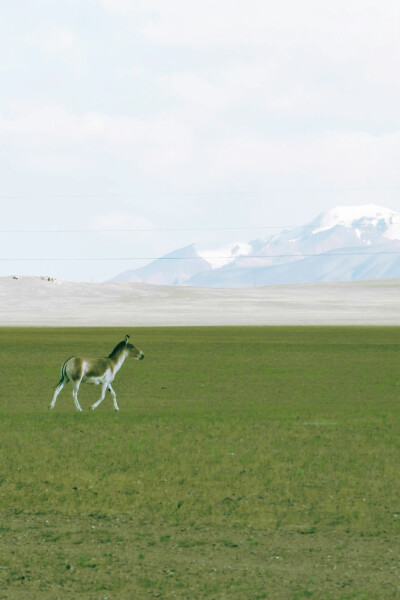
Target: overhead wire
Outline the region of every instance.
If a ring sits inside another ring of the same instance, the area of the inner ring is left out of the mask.
[[[40,194],[20,194],[0,195],[0,199],[96,199],[119,198],[150,197],[182,197],[205,196],[238,196],[279,194],[294,193],[346,192],[359,191],[389,191],[400,190],[400,185],[392,186],[368,186],[318,187],[296,188],[272,188],[261,190],[218,191],[200,191],[178,192],[144,192],[95,194],[50,194],[46,195]]]
[[[14,257],[10,258],[4,257],[0,257],[0,261],[78,261],[125,261],[148,260],[207,260],[246,259],[291,258],[317,258],[333,256],[368,256],[389,255],[400,256],[400,252],[382,251],[384,252],[329,252],[317,254],[278,254],[256,255],[245,255],[209,256],[205,257],[201,256],[184,257],[156,256],[104,257]]]
[[[265,230],[316,229],[320,229],[317,224],[309,225],[267,225],[223,227],[200,227],[142,228],[101,228],[79,229],[1,229],[0,234],[15,234],[52,233],[56,234],[63,233],[130,233],[190,232],[193,231],[197,232],[220,231],[240,231]],[[328,229],[333,228],[336,224],[329,225],[324,224],[322,229]],[[352,229],[353,225],[339,225],[344,228]],[[392,221],[390,225],[400,225],[400,221]]]

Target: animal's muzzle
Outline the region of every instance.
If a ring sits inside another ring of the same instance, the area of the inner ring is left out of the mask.
[[[141,352],[139,358],[140,361],[144,359],[144,354],[145,353]]]

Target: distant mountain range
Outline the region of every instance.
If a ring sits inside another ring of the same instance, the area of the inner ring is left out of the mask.
[[[221,248],[202,249],[194,244],[176,250],[140,268],[121,273],[111,280],[206,287],[234,287],[282,284],[326,282],[390,278],[400,278],[400,213],[375,205],[338,207],[321,214],[308,224],[298,228],[285,230],[278,234],[246,242],[236,242]]]

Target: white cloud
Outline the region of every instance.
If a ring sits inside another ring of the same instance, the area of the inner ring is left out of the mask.
[[[131,0],[100,0],[102,5],[108,10],[112,12],[124,14],[124,15],[133,12],[138,3]]]
[[[117,212],[95,216],[91,221],[91,226],[94,230],[98,229],[105,230],[132,230],[145,231],[154,229],[154,224],[152,220],[127,213]],[[110,235],[113,232],[109,231]]]
[[[84,47],[81,39],[77,37],[73,30],[54,25],[43,26],[40,30],[29,36],[28,41],[31,45],[35,46],[41,49],[46,55],[59,58],[64,62],[78,66],[85,53]]]
[[[73,113],[58,105],[40,105],[23,103],[14,105],[11,117],[0,114],[0,134],[13,148],[35,148],[35,150],[65,153],[68,148],[71,153],[81,153],[83,149],[91,154],[117,157],[129,163],[136,162],[139,167],[148,171],[164,171],[185,162],[191,151],[191,131],[185,124],[167,117],[163,118],[143,119],[131,117],[109,115],[99,112]]]
[[[164,92],[194,108],[190,118],[202,122],[204,117],[199,110],[217,113],[229,106],[237,106],[243,115],[250,114],[254,106],[273,113],[320,121],[319,127],[329,129],[335,119],[347,119],[346,128],[351,120],[375,131],[380,121],[386,125],[392,120],[397,120],[400,86],[398,67],[400,60],[400,37],[398,9],[392,0],[384,0],[378,4],[373,0],[340,0],[332,4],[306,0],[302,2],[287,0],[277,3],[253,0],[247,2],[222,0],[199,3],[176,0],[166,3],[159,0],[149,0],[146,6],[153,11],[141,29],[142,35],[150,42],[164,47],[185,46],[190,50],[200,46],[205,52],[205,56],[215,52],[215,66],[210,60],[197,69],[171,73],[161,78]],[[128,11],[129,1],[123,4]]]
[[[175,46],[200,47],[218,52],[225,46],[232,51],[225,54],[223,70],[232,69],[231,80],[224,83],[230,87],[256,87],[263,79],[265,87],[269,77],[273,76],[272,86],[281,92],[276,104],[283,107],[299,102],[305,105],[311,96],[321,97],[320,89],[326,89],[330,92],[336,87],[346,87],[351,91],[362,82],[369,85],[384,84],[398,93],[400,86],[397,74],[400,57],[400,35],[398,5],[394,0],[338,0],[334,3],[312,1],[282,0],[278,3],[266,0],[205,0],[200,3],[193,0],[148,0],[139,3],[133,0],[103,0],[103,5],[124,15],[124,19],[136,24],[140,14],[139,33],[149,42],[166,48]],[[179,95],[194,95],[197,90],[205,104],[222,102],[228,92],[217,83],[212,90],[210,76],[199,69],[195,74],[188,71],[170,76],[170,87]],[[192,76],[193,91],[181,89],[185,79],[190,85],[189,77]],[[293,90],[285,91],[291,79]]]
[[[210,155],[210,163],[215,173],[224,174],[235,173],[239,178],[241,173],[251,177],[251,173],[278,178],[281,182],[293,178],[307,182],[313,187],[320,185],[336,187],[367,185],[398,185],[398,165],[400,161],[400,132],[378,136],[354,132],[329,132],[285,141],[278,139],[265,139],[247,136],[226,140],[215,147]]]
[[[232,91],[229,87],[217,84],[198,74],[189,72],[185,73],[177,73],[159,78],[161,85],[165,93],[180,99],[186,101],[190,104],[204,108],[218,110],[231,104],[234,99],[232,96]]]
[[[321,46],[321,51],[337,43],[336,52],[341,54],[343,45],[351,41],[355,52],[360,44],[364,46],[382,44],[389,46],[388,33],[394,42],[399,31],[396,23],[397,9],[393,0],[383,0],[378,4],[373,0],[338,0],[334,3],[318,2],[314,0],[305,0],[300,3],[295,0],[282,0],[278,3],[266,0],[217,0],[204,0],[200,3],[194,0],[171,0],[167,3],[163,0],[148,0],[140,6],[147,10],[148,18],[142,30],[144,36],[156,43],[176,45],[218,45],[230,43],[270,46],[296,47],[299,42],[313,46],[317,41]],[[138,3],[134,0],[103,0],[103,4],[107,7],[125,14],[138,10]]]
[[[327,90],[317,85],[308,85],[291,79],[288,65],[284,65],[271,61],[265,65],[261,60],[256,60],[246,63],[242,62],[233,67],[209,71],[203,75],[191,73],[177,73],[160,78],[160,82],[165,93],[186,103],[197,111],[197,117],[201,116],[198,112],[199,107],[208,113],[213,111],[219,112],[230,106],[237,106],[249,111],[252,106],[260,106],[263,110],[280,113],[287,113],[305,116],[314,114],[317,108],[320,112],[322,106],[328,106],[331,112],[333,102],[337,105],[336,94],[340,96],[340,91],[334,90],[334,94],[328,95],[333,90]]]
[[[165,55],[165,69],[153,68],[128,46],[124,34],[119,40],[108,69],[116,77],[109,83],[117,86],[130,68],[136,77],[124,89],[127,96],[119,105],[117,92],[112,97],[106,92],[101,69],[89,73],[100,95],[98,105],[96,93],[75,93],[62,105],[48,97],[42,102],[15,102],[11,110],[0,113],[0,133],[6,145],[14,149],[34,150],[36,164],[75,170],[85,157],[84,166],[102,164],[109,158],[134,181],[136,173],[158,174],[160,178],[192,189],[200,181],[207,187],[227,180],[230,168],[236,180],[241,175],[245,187],[252,174],[270,172],[286,177],[288,173],[313,172],[320,180],[324,172],[331,181],[331,172],[348,179],[350,169],[360,177],[372,177],[368,170],[380,163],[382,179],[394,170],[392,156],[398,157],[396,135],[392,138],[375,135],[390,130],[397,117],[400,86],[397,70],[400,48],[393,1],[341,0],[333,4],[306,0],[302,3],[287,0],[277,3],[261,0],[206,0],[202,3],[179,0],[103,0],[98,4],[113,12],[110,29],[122,23],[141,33],[154,54]],[[43,24],[42,33],[30,39],[49,56],[77,56],[85,46],[76,28]],[[103,40],[93,32],[91,48],[99,51]],[[354,141],[354,154],[347,149],[344,139]],[[188,53],[178,53],[175,45],[188,47]],[[385,165],[375,151],[378,147],[385,158]],[[73,97],[79,97],[79,111]],[[366,141],[362,141],[362,129],[366,132]]]

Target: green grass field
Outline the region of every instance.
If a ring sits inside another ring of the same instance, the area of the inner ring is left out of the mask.
[[[225,328],[61,329],[4,328],[0,330],[1,385],[0,392],[0,598],[125,600],[155,598],[196,599],[383,599],[400,598],[400,385],[400,328],[251,328]],[[75,410],[70,384],[61,392],[54,411],[47,411],[63,360],[72,355],[105,356],[127,332],[145,355],[145,361],[125,363],[114,383],[121,412],[114,413],[110,394],[97,410],[89,413],[88,407],[100,394],[99,386],[81,386],[82,415]]]

